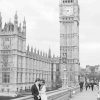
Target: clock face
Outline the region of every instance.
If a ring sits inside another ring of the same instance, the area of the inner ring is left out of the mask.
[[[66,16],[71,16],[73,13],[73,7],[71,6],[67,7],[67,6],[63,8],[63,15]]]

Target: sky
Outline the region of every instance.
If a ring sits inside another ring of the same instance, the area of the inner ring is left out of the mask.
[[[60,38],[60,32],[59,13],[59,0],[0,0],[0,11],[2,16],[3,24],[6,22],[9,22],[10,19],[13,23],[15,13],[17,10],[19,23],[21,22],[22,23],[24,19],[24,15],[25,16],[27,27],[27,46],[28,44],[34,48],[36,48],[44,52],[48,52],[48,49],[51,48],[52,54],[52,55],[54,54],[57,56],[59,56]],[[98,0],[79,0],[80,12],[80,20],[79,31],[80,51],[80,63],[81,67],[85,68],[86,65],[95,65],[100,64],[100,10],[99,12],[100,6],[100,1]]]

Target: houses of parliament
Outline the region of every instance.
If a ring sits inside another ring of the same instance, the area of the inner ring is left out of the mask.
[[[0,12],[0,91],[19,91],[27,89],[30,89],[32,85],[33,85],[36,78],[44,79],[46,81],[47,87],[52,88],[50,87],[54,87],[59,83],[57,83],[61,78],[62,84],[62,85],[66,85],[68,86],[72,84],[76,84],[78,82],[79,68],[79,9],[78,0],[60,0],[60,6],[59,4],[60,10],[60,57],[51,56],[51,49],[48,49],[48,53],[45,53],[40,50],[34,49],[28,45],[26,50],[26,22],[25,17],[22,24],[22,27],[18,22],[18,17],[17,13],[15,13],[14,20],[13,22],[9,21],[9,22],[4,24],[4,27],[2,24],[2,17]]]

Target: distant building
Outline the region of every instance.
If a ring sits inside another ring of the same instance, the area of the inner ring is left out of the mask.
[[[95,72],[100,72],[100,65],[93,65],[95,66],[86,65],[86,71],[87,73],[91,73],[92,71],[93,69],[94,71]]]
[[[86,74],[90,81],[92,80],[97,81],[95,80],[100,80],[100,65],[93,65],[95,66],[86,65]]]
[[[86,79],[85,81],[86,77],[86,69],[84,68],[80,68],[80,70],[79,81],[84,81],[85,83]]]
[[[18,19],[17,12],[14,17],[14,22],[13,24],[10,20],[7,24],[6,22],[3,28],[2,25],[2,18],[0,13],[0,91],[19,91],[27,89],[30,89],[36,78],[45,79],[46,83],[47,83],[47,87],[52,87],[56,82],[58,75],[56,78],[57,67],[59,67],[59,58],[51,56],[51,50],[49,49],[48,53],[45,53],[41,51],[34,49],[31,47],[27,46],[27,51],[26,49],[26,22],[24,17],[23,25],[18,23]]]

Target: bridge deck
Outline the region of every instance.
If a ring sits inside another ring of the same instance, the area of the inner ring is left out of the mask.
[[[93,92],[91,89],[88,89],[87,92],[84,88],[83,92],[78,93],[80,94],[75,95],[70,99],[73,100],[97,100],[97,94],[98,90],[95,88]]]

